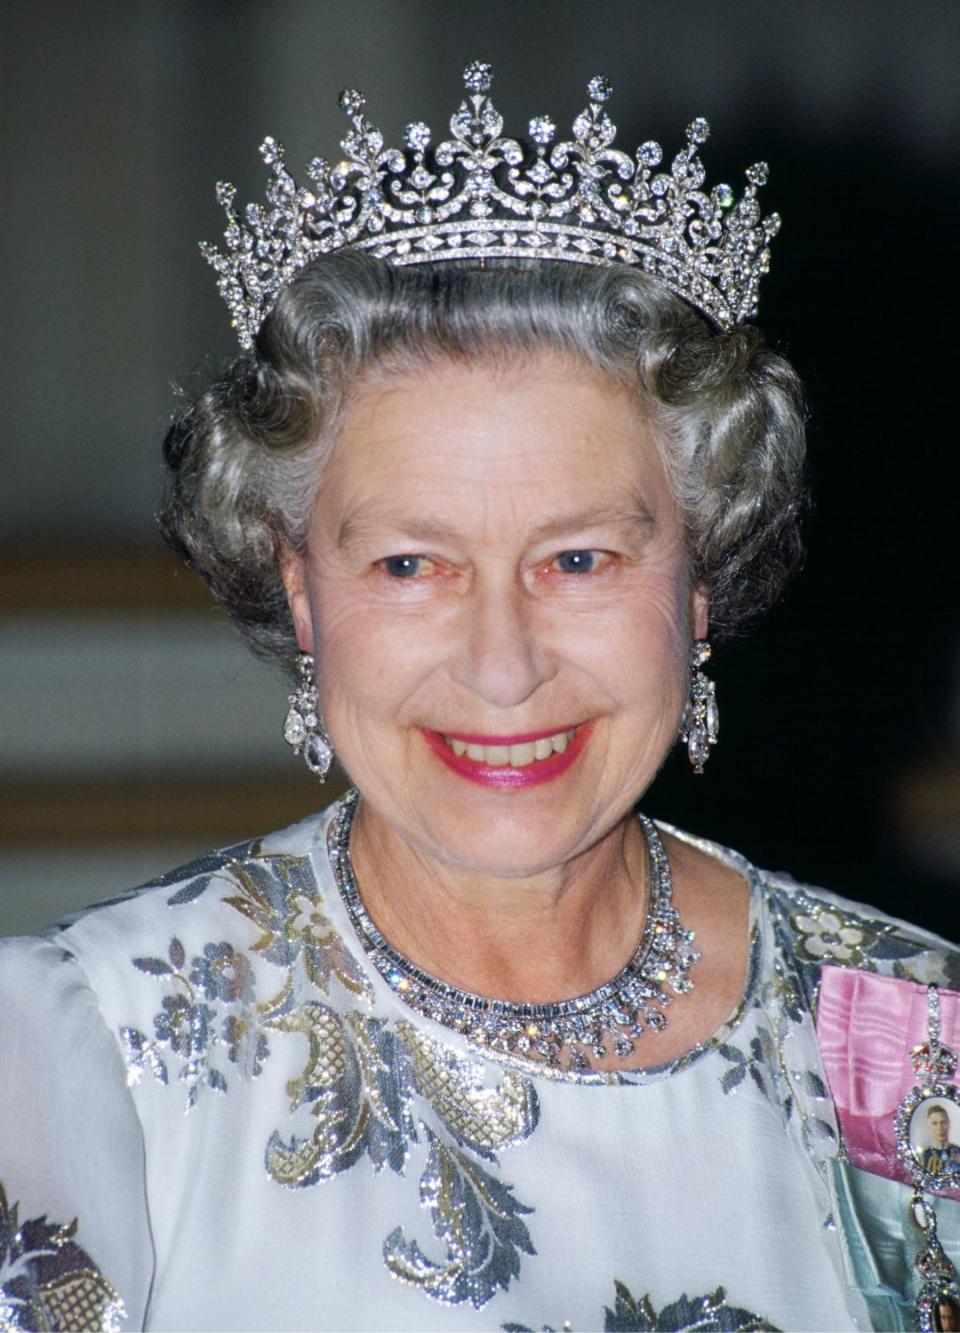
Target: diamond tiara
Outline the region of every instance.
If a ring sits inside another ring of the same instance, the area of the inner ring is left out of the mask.
[[[298,186],[286,168],[283,145],[268,137],[259,149],[271,173],[264,205],[250,203],[238,212],[235,187],[220,181],[215,192],[228,217],[224,251],[202,242],[201,251],[219,275],[218,284],[243,347],[249,349],[281,291],[307,263],[342,249],[364,250],[396,266],[436,262],[511,258],[560,260],[592,265],[629,264],[649,272],[724,330],[755,316],[760,278],[769,270],[768,243],[781,226],[777,213],[762,219],[756,194],[769,175],[766,163],[751,165],[739,200],[728,184],[705,190],[705,172],[697,151],[710,135],[708,121],[698,117],[686,128],[686,144],[666,168],[659,143],[643,142],[633,158],[612,146],[617,129],[603,109],[613,90],[608,79],[598,75],[588,83],[588,107],[574,120],[571,139],[557,141],[554,121],[542,114],[529,121],[529,146],[503,135],[503,119],[488,95],[492,80],[490,65],[472,61],[464,72],[465,97],[450,120],[451,137],[432,147],[430,127],[419,121],[406,126],[403,149],[385,147],[382,133],[364,117],[365,97],[351,89],[339,98],[352,127],[340,144],[345,158],[334,165],[315,157],[306,168],[310,186]]]

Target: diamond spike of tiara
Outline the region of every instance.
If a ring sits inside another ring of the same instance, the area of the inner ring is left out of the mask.
[[[574,120],[571,138],[557,141],[554,121],[542,114],[529,121],[529,147],[503,134],[503,119],[488,95],[493,76],[488,64],[473,61],[464,71],[465,96],[450,121],[451,137],[431,148],[431,130],[420,121],[406,126],[403,149],[385,147],[382,133],[364,117],[365,97],[350,89],[339,100],[352,126],[341,143],[344,159],[333,165],[316,157],[306,167],[309,186],[298,186],[286,168],[283,145],[268,137],[259,150],[271,173],[264,205],[251,203],[238,212],[235,186],[220,182],[216,194],[228,217],[224,251],[203,242],[200,249],[219,275],[218,285],[244,348],[251,348],[260,325],[286,284],[311,260],[347,248],[366,251],[397,266],[440,261],[530,257],[598,265],[625,263],[648,271],[725,330],[756,313],[759,280],[769,267],[768,243],[781,225],[777,213],[762,219],[756,197],[769,172],[764,162],[749,167],[740,199],[726,183],[707,190],[698,149],[710,135],[707,120],[698,117],[686,129],[686,144],[666,168],[659,144],[645,141],[632,157],[613,146],[616,128],[603,108],[613,89],[603,75],[588,82],[588,107]]]

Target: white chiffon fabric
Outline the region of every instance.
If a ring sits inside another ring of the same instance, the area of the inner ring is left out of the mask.
[[[197,863],[40,937],[6,941],[0,955],[0,1327],[112,1328],[406,1330],[726,1328],[837,1329],[869,1327],[865,1304],[847,1281],[824,1163],[838,1152],[837,1127],[810,1016],[821,960],[937,980],[945,958],[940,942],[827,895],[754,871],[740,858],[698,842],[748,875],[752,894],[751,968],[746,991],[732,1018],[711,1041],[672,1064],[638,1074],[549,1077],[532,1064],[494,1059],[403,1005],[365,958],[334,884],[325,848],[329,814]]]

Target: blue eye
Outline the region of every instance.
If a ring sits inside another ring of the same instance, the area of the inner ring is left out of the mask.
[[[598,562],[598,553],[591,550],[574,550],[561,553],[556,559],[556,564],[560,571],[566,574],[583,574],[593,572]]]
[[[421,572],[423,557],[412,555],[400,555],[387,558],[382,562],[385,572],[392,577],[403,579],[414,577]]]

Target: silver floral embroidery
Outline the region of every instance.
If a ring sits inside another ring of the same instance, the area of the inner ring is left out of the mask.
[[[353,1007],[343,1012],[315,996],[328,997],[335,981],[356,1002],[373,1005],[372,985],[324,913],[308,859],[265,855],[256,843],[218,860],[205,858],[200,875],[166,876],[164,886],[178,885],[168,901],[172,908],[188,907],[218,882],[229,886],[223,901],[251,922],[259,933],[246,954],[225,941],[205,944],[188,964],[184,943],[174,935],[165,957],[137,957],[133,965],[165,988],[150,1036],[130,1025],[121,1029],[131,1083],[148,1071],[160,1083],[169,1084],[173,1066],[186,1086],[188,1111],[204,1087],[226,1093],[231,1064],[247,1078],[258,1077],[279,1037],[306,1043],[302,1071],[287,1084],[291,1127],[273,1131],[265,1148],[265,1167],[273,1181],[293,1189],[317,1185],[368,1158],[375,1171],[405,1172],[412,1145],[422,1145],[427,1155],[420,1182],[420,1199],[447,1254],[441,1262],[430,1259],[397,1227],[383,1247],[388,1271],[444,1303],[470,1301],[478,1308],[519,1274],[520,1252],[535,1252],[522,1215],[530,1212],[492,1172],[496,1151],[524,1141],[536,1128],[540,1110],[533,1083],[512,1070],[499,1070],[496,1084],[486,1083],[488,1065],[427,1038],[403,1019],[393,1025]],[[257,1002],[255,956],[278,969],[278,988]]]
[[[604,1309],[603,1333],[709,1333],[725,1331],[765,1331],[777,1333],[776,1326],[745,1309],[729,1304],[725,1288],[721,1286],[706,1296],[691,1299],[684,1294],[676,1301],[657,1311],[647,1295],[635,1299],[625,1284],[615,1280],[615,1305]],[[501,1325],[502,1333],[536,1333],[533,1329],[517,1323],[508,1322]],[[553,1326],[543,1325],[540,1333],[559,1333]],[[568,1333],[572,1326],[565,1322],[561,1329]]]
[[[271,1135],[266,1151],[267,1173],[280,1184],[295,1187],[310,1186],[350,1168],[366,1154],[377,1172],[385,1165],[402,1174],[406,1163],[409,1143],[418,1137],[410,1108],[410,1089],[405,1063],[398,1056],[396,1037],[382,1020],[366,1019],[352,1012],[342,1016],[327,1006],[316,1002],[270,1021],[274,1030],[306,1037],[309,1055],[301,1074],[288,1085],[291,1111],[308,1104],[316,1123],[309,1138],[292,1137],[285,1141],[277,1130]]]
[[[0,1330],[102,1330],[107,1333],[120,1329],[125,1319],[124,1303],[87,1253],[76,1243],[77,1221],[67,1224],[52,1223],[44,1216],[19,1223],[17,1204],[10,1205],[0,1183]]]
[[[929,944],[895,923],[860,913],[794,885],[772,885],[765,893],[777,947],[776,956],[752,1000],[746,1021],[738,1031],[718,1046],[719,1055],[730,1065],[721,1075],[721,1088],[726,1095],[750,1084],[784,1114],[785,1121],[797,1118],[803,1144],[818,1165],[837,1152],[839,1133],[834,1108],[815,1049],[816,1068],[791,1056],[791,1040],[811,1019],[816,1000],[821,966],[827,962],[900,976],[924,975],[932,969],[941,976],[947,963],[943,955],[931,955]]]
[[[436,1263],[424,1255],[416,1241],[408,1240],[402,1228],[395,1228],[384,1244],[384,1261],[392,1275],[446,1304],[469,1302],[480,1310],[500,1288],[506,1289],[520,1271],[520,1252],[536,1253],[522,1216],[534,1210],[515,1201],[511,1190],[464,1152],[443,1143],[425,1124],[423,1128],[431,1149],[420,1183],[421,1204],[429,1209],[436,1237],[447,1246],[446,1261]]]
[[[147,1070],[162,1084],[170,1082],[166,1053],[179,1061],[178,1079],[187,1086],[187,1109],[193,1109],[204,1086],[222,1093],[227,1090],[227,1077],[222,1057],[251,1077],[258,1076],[270,1052],[256,1014],[254,974],[248,958],[226,941],[206,944],[202,953],[194,957],[187,972],[185,947],[175,935],[171,940],[166,957],[137,957],[132,962],[141,971],[166,981],[169,993],[162,997],[160,1010],[155,1016],[153,1037],[132,1026],[121,1027],[120,1035],[126,1054],[129,1083],[136,1083]]]

